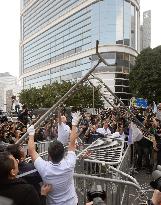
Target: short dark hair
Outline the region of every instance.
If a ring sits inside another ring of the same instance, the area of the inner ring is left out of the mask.
[[[5,179],[7,179],[9,177],[10,173],[10,172],[14,167],[14,163],[13,159],[10,158],[11,154],[8,152],[0,152],[0,180]]]
[[[20,160],[21,158],[20,146],[17,144],[11,144],[13,145],[8,145],[7,147],[7,151],[13,155],[15,159],[16,159]]]
[[[65,152],[63,144],[59,141],[57,140],[55,140],[49,144],[48,151],[49,155],[51,158],[52,162],[57,163],[58,163],[62,160],[64,156],[64,152]]]

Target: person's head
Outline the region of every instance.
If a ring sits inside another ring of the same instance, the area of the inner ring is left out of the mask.
[[[27,131],[27,130],[26,126],[22,126],[21,131],[23,132],[21,133],[26,133]]]
[[[91,130],[92,133],[96,132],[96,128],[97,130],[96,125],[92,125]]]
[[[10,153],[6,152],[0,152],[0,180],[11,179],[17,178],[16,177],[19,171],[18,168],[18,164],[15,158]]]
[[[61,116],[61,122],[66,123],[67,121],[66,116],[62,115],[64,116]]]
[[[63,159],[65,150],[64,151],[64,147],[62,143],[56,140],[52,142],[49,144],[48,150],[49,156],[51,159],[53,163],[58,163]]]
[[[25,157],[25,154],[23,149],[20,145],[16,144],[11,144],[13,145],[8,145],[7,147],[7,151],[13,155],[15,159],[20,160],[18,161],[23,161]]]
[[[105,120],[103,124],[103,126],[105,129],[108,128],[109,124],[108,126],[108,120]]]

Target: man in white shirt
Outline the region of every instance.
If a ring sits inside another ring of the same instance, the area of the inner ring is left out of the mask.
[[[66,124],[67,120],[65,116],[61,116],[59,112],[58,127],[58,136],[57,140],[61,142],[64,146],[68,145],[69,141],[70,131],[70,127],[67,125]]]
[[[103,124],[103,128],[98,128],[97,131],[98,132],[104,135],[104,136],[111,135],[111,132],[109,128],[108,122],[106,119]]]
[[[28,146],[28,150],[31,157],[34,162],[35,167],[41,176],[43,180],[43,182],[47,184],[51,184],[53,188],[53,191],[48,194],[47,199],[47,205],[76,205],[77,203],[77,197],[74,185],[73,175],[76,162],[75,147],[75,142],[77,138],[77,127],[76,127],[79,121],[80,117],[80,113],[74,113],[73,115],[72,124],[72,128],[70,136],[70,142],[68,148],[68,152],[66,156],[64,158],[64,147],[62,143],[61,142],[56,140],[49,145],[48,153],[51,161],[47,161],[43,160],[35,150],[34,137],[34,133],[35,131],[32,125],[28,129],[29,137]]]

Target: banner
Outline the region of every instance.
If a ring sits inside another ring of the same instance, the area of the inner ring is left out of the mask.
[[[142,98],[138,98],[132,97],[130,101],[130,106],[138,107],[146,109],[148,106],[148,101],[147,100]]]

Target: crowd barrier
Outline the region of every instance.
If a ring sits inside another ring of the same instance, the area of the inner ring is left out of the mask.
[[[105,205],[136,205],[143,204],[147,199],[146,191],[145,193],[142,189],[138,183],[135,178],[130,175],[131,171],[131,163],[132,165],[131,156],[131,146],[127,146],[126,150],[123,150],[124,146],[123,142],[119,141],[118,144],[114,143],[112,145],[117,149],[113,149],[113,154],[116,150],[115,156],[109,162],[109,158],[101,158],[102,152],[99,153],[98,149],[104,147],[106,154],[112,150],[112,146],[105,147],[108,145],[106,143],[102,144],[98,139],[98,141],[88,146],[80,152],[78,152],[77,159],[74,176],[74,181],[76,190],[78,197],[78,205],[84,205],[87,200],[87,193],[93,185],[100,185],[105,192],[106,196]],[[43,159],[48,160],[48,154],[47,149],[50,142],[42,142],[37,144],[37,146],[40,154]],[[89,155],[84,158],[85,153],[91,150],[96,154],[95,159]],[[30,161],[30,158],[27,158],[26,161]]]
[[[75,170],[76,174],[75,175],[75,185],[78,195],[79,203],[80,205],[84,203],[82,200],[84,196],[84,201],[87,200],[85,197],[87,195],[87,191],[94,185],[101,185],[107,196],[106,205],[134,205],[145,204],[149,197],[148,191],[152,193],[152,190],[146,190],[146,187],[141,187],[138,183],[135,178],[134,178],[129,174],[133,173],[133,168],[135,158],[133,156],[133,150],[131,145],[124,144],[122,141],[113,142],[108,144],[106,143],[101,144],[101,143],[97,141],[88,147],[80,153],[77,157],[78,157]],[[80,156],[85,156],[87,152],[89,154],[86,159],[84,159]],[[104,156],[110,156],[108,157]]]
[[[124,180],[101,177],[89,175],[81,174],[76,174],[75,172],[74,176],[74,180],[77,193],[78,197],[78,205],[85,205],[85,204],[87,201],[87,193],[91,188],[94,185],[101,185],[101,186],[104,191],[106,195],[105,204],[108,205],[139,205],[140,202],[142,202],[142,199],[140,199],[141,188],[136,184],[130,181],[126,181]],[[123,190],[124,190],[126,186],[136,191],[134,192],[133,193],[135,197],[134,199],[130,198],[130,195],[127,194],[126,197],[126,201],[125,199],[125,195],[123,195]]]
[[[79,158],[86,155],[87,152],[88,154],[88,158],[95,160],[104,161],[110,165],[116,166],[120,164],[122,160],[122,156],[124,151],[124,142],[120,140],[113,140],[108,138],[104,138],[102,139],[98,139],[90,145],[88,146],[80,152],[77,156]]]
[[[40,154],[45,152],[48,151],[49,144],[53,141],[43,141],[41,142],[37,142],[35,143],[36,149],[37,152],[40,153]],[[27,144],[23,144],[23,148],[26,155],[27,157],[28,155],[28,145]]]

